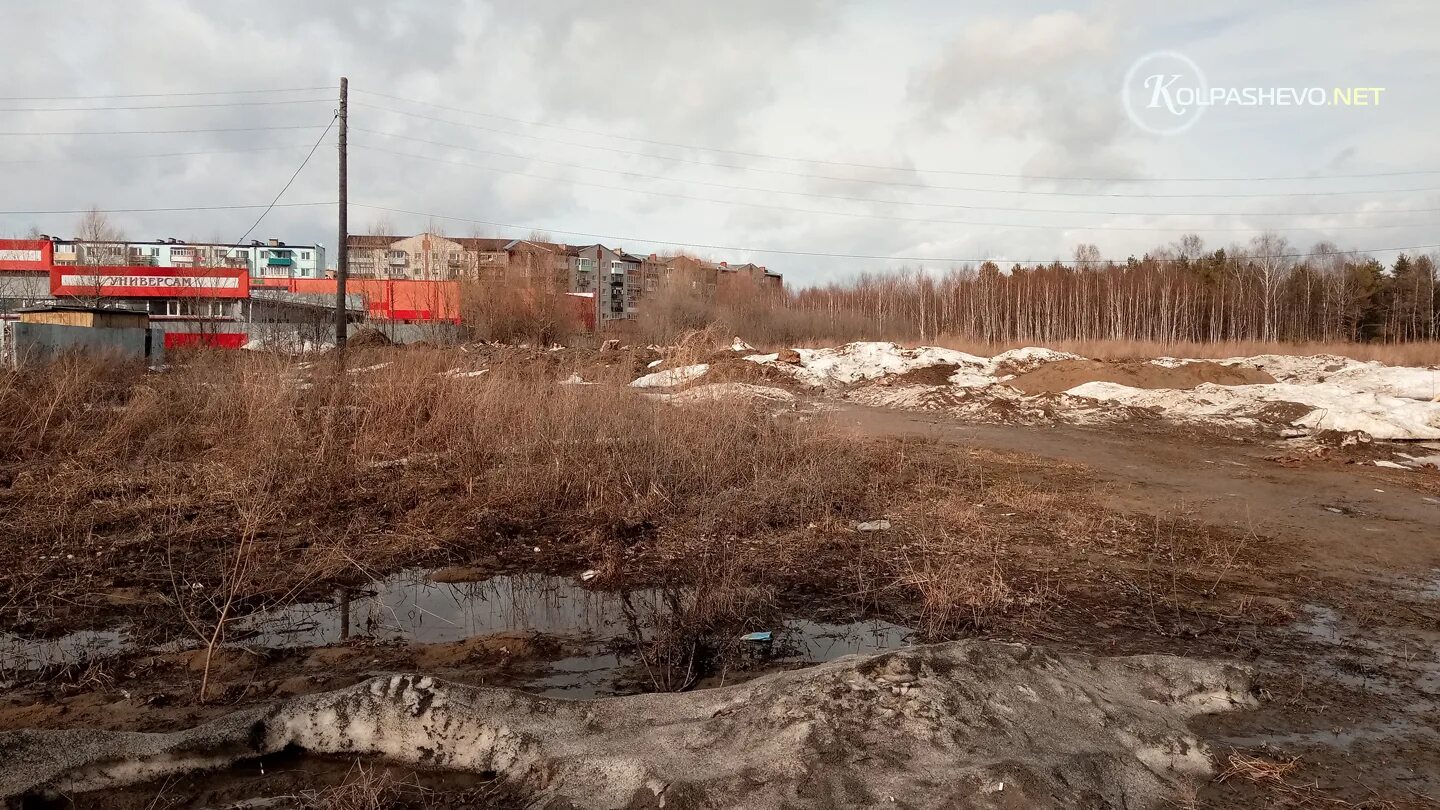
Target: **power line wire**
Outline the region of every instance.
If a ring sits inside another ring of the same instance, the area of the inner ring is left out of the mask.
[[[262,94],[323,91],[336,89],[336,85],[327,86],[275,89],[257,89],[214,91],[144,93],[128,94],[82,95],[56,96],[0,96],[0,101],[58,101],[138,98],[187,97],[201,97],[208,96]]]
[[[653,145],[750,157],[844,167],[926,174],[941,174],[1012,179],[1130,183],[1135,182],[1224,182],[1374,178],[1428,174],[1440,174],[1440,169],[1425,169],[1390,172],[1320,175],[1293,175],[1222,177],[1179,177],[1149,178],[1013,174],[951,169],[918,169],[911,167],[830,160],[738,150],[642,138],[519,118],[419,101],[363,89],[354,89],[358,93],[446,111],[478,116],[529,126],[541,127]],[[367,107],[386,108],[355,102]],[[390,110],[401,114],[412,115],[405,112]]]
[[[670,240],[656,240],[536,226],[507,223],[357,203],[350,203],[358,207],[404,215],[454,221],[532,232],[549,232],[589,238],[655,245],[665,245],[742,253],[757,253],[825,258],[963,263],[977,263],[984,262],[1030,264],[1073,264],[1106,263],[1114,260],[1015,259],[999,257],[975,258],[859,254],[761,248],[686,242]],[[1440,243],[1330,252],[1316,252],[1273,254],[1266,258],[1304,258],[1332,255],[1352,255],[1398,251],[1414,251],[1440,248]],[[1153,261],[1180,261],[1177,259],[1153,259]]]
[[[284,194],[290,187],[306,166],[328,134],[333,125],[339,118],[339,112],[337,111],[325,128],[302,162],[270,203],[245,233],[238,239],[233,244],[243,244],[245,239],[249,236],[265,217],[276,205]]]
[[[76,112],[153,110],[261,106],[322,103],[327,102],[333,103],[333,99],[297,99],[295,100],[271,100],[160,105],[144,105],[89,107],[24,107],[0,108],[0,112]]]
[[[729,184],[685,178],[675,178],[607,167],[553,160],[525,155],[490,150],[355,127],[351,127],[355,132],[444,147],[481,154],[576,169],[605,172],[625,176],[733,190],[837,200],[863,203],[971,210],[1033,213],[1096,214],[1140,216],[1241,216],[1252,217],[1301,216],[1352,216],[1372,214],[1438,213],[1440,208],[1392,209],[1381,212],[1359,211],[1279,212],[1213,212],[1085,210],[1002,206],[882,199]],[[383,152],[379,147],[361,147]]]
[[[77,131],[0,131],[0,136],[99,136],[122,135],[184,134],[294,130],[305,130],[322,128],[318,125],[281,125],[271,126],[224,128],[161,129],[139,130]]]
[[[129,154],[88,156],[70,156],[47,158],[0,160],[2,165],[53,163],[98,162],[153,158],[162,158],[247,153],[305,148],[310,148],[310,143],[302,143],[276,146],[268,146],[248,148],[157,153]]]
[[[1200,232],[1217,233],[1248,233],[1261,229],[1246,227],[1148,227],[1101,224],[991,222],[972,220],[952,220],[891,215],[866,212],[853,212],[800,208],[762,203],[711,198],[659,191],[644,190],[495,168],[471,163],[429,157],[356,144],[356,148],[408,158],[472,168],[494,173],[531,178],[556,183],[690,201],[756,208],[802,214],[815,214],[863,219],[932,224],[1051,230],[1116,231],[1176,233]],[[1364,230],[1425,227],[1425,222],[1375,225],[1343,225],[1319,227],[1268,227],[1264,229],[1276,231]]]
[[[238,210],[278,207],[304,207],[336,205],[336,201],[326,201],[322,202],[284,203],[268,206],[261,204],[202,206],[153,207],[137,208],[95,208],[64,210],[22,210],[0,211],[0,216],[18,215],[75,215],[98,211],[102,213],[145,213]]]
[[[1139,198],[1162,199],[1223,198],[1308,197],[1369,194],[1396,194],[1440,191],[1440,187],[1297,192],[1254,192],[1169,194],[1065,191],[1022,189],[996,189],[865,178],[858,178],[783,171],[733,165],[724,165],[629,150],[550,139],[523,133],[517,133],[469,123],[401,111],[362,102],[352,102],[352,106],[362,107],[401,116],[437,122],[459,127],[531,139],[552,141],[574,146],[648,158],[743,170],[763,171],[828,181],[937,190],[950,190],[976,193],[1093,198]]]

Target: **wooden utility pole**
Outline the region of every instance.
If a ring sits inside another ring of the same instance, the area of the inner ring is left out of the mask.
[[[341,76],[338,115],[338,234],[336,286],[335,334],[337,352],[343,351],[347,338],[346,284],[348,271],[348,185],[347,168],[348,78]]]

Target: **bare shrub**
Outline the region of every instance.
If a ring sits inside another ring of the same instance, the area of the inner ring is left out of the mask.
[[[581,313],[582,301],[545,288],[505,283],[462,282],[460,290],[461,319],[475,337],[482,340],[515,343],[526,342],[541,346],[566,342],[585,330]]]

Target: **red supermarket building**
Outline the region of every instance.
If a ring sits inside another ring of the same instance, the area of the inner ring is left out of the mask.
[[[14,320],[19,309],[55,303],[79,303],[148,312],[152,328],[162,331],[166,348],[198,344],[238,348],[253,339],[288,333],[319,341],[332,338],[336,280],[252,276],[247,269],[236,267],[163,267],[120,264],[94,265],[56,264],[56,243],[48,239],[26,240],[0,239],[0,319]],[[458,290],[455,282],[435,281],[351,279],[347,284],[347,306],[354,322],[368,321],[383,326],[458,324]]]

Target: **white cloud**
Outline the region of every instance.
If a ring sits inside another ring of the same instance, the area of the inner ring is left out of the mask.
[[[1179,239],[1178,227],[1241,229],[1201,234],[1210,246],[1246,241],[1259,226],[1301,227],[1290,239],[1300,246],[1326,235],[1345,247],[1428,243],[1433,216],[1395,212],[1440,205],[1440,195],[1384,191],[1440,184],[1433,175],[1363,180],[1173,183],[1021,181],[984,173],[1124,178],[1327,174],[1435,168],[1440,162],[1431,137],[1440,116],[1429,101],[1440,60],[1430,41],[1440,10],[1393,0],[1363,6],[1328,1],[1286,7],[1227,0],[1190,8],[1108,0],[1058,10],[1037,0],[860,4],[823,0],[596,4],[572,0],[526,5],[478,0],[393,4],[260,0],[243,4],[150,0],[120,3],[0,0],[0,14],[25,35],[6,42],[4,95],[83,95],[329,85],[344,73],[352,81],[352,198],[355,202],[543,228],[608,234],[634,239],[840,253],[1026,258],[1068,256],[1075,241],[1095,242],[1106,256],[1120,257]],[[0,137],[1,160],[47,160],[3,165],[0,210],[265,203],[291,174],[319,130],[151,136]],[[1162,47],[1185,51],[1221,79],[1387,86],[1386,105],[1370,111],[1216,111],[1183,137],[1155,138],[1133,128],[1118,103],[1119,79],[1136,56]],[[0,130],[88,130],[324,124],[334,105],[327,90],[311,105],[124,112],[0,113]],[[253,211],[116,215],[136,237],[237,235],[253,221]],[[256,235],[334,243],[333,210],[285,207],[272,213]],[[762,262],[798,280],[820,280],[880,263],[739,252],[726,258]],[[327,145],[290,190],[287,202],[333,199],[334,155]],[[1174,198],[1021,195],[1016,190],[1104,194],[1247,193],[1257,191],[1371,191],[1314,197]],[[75,217],[0,215],[0,233],[70,231]],[[382,216],[398,230],[422,229],[428,219],[356,208],[350,217],[360,231]],[[371,129],[511,155],[504,157],[380,137]],[[281,147],[279,150],[134,160],[136,154]],[[365,95],[367,90],[503,117],[469,115]],[[1354,216],[1270,217],[1256,214],[1354,210]],[[594,133],[733,150],[681,149]],[[431,161],[400,158],[362,146],[426,155]],[[762,154],[809,157],[832,164],[771,160]],[[496,231],[452,221],[452,232]],[[894,218],[956,220],[967,224],[918,223]],[[1156,232],[1077,228],[1108,224]],[[405,111],[482,127],[447,125]],[[733,204],[676,199],[670,193]]]

